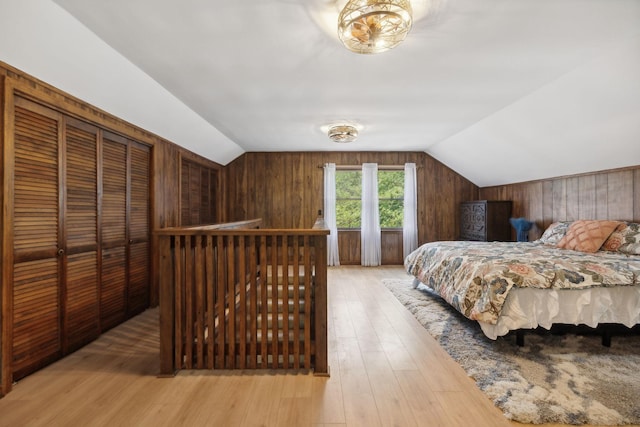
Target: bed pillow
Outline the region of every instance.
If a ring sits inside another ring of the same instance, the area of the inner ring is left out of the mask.
[[[596,252],[616,229],[619,225],[624,224],[619,221],[593,220],[579,220],[571,223],[565,235],[560,241],[557,246],[562,248],[591,253]]]
[[[553,245],[557,245],[560,241],[565,235],[572,221],[563,221],[561,222],[554,222],[545,230],[543,234],[538,241],[546,244]]]
[[[609,251],[621,252],[630,255],[640,255],[640,224],[636,223],[623,223],[623,226],[618,227],[609,237],[602,246],[602,249]]]

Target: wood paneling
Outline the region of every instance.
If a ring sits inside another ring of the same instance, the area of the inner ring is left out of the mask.
[[[403,234],[402,230],[383,230],[381,234],[381,239],[384,243],[381,248],[381,265],[400,265],[404,262],[402,247],[403,249]]]
[[[401,165],[407,162],[416,163],[418,188],[418,223],[419,243],[438,240],[448,240],[457,238],[459,225],[459,202],[477,199],[478,187],[423,152],[294,152],[290,153],[246,153],[235,160],[225,168],[226,196],[226,222],[254,217],[262,218],[266,227],[281,228],[308,228],[317,211],[323,209],[323,170],[321,166],[325,163],[335,163],[339,165],[359,165],[365,162],[375,162],[381,165]],[[359,263],[359,233],[339,232],[340,260],[346,264]],[[385,259],[395,262],[402,259],[402,240],[392,233],[384,233],[382,245],[385,249]]]
[[[537,229],[530,231],[529,240],[537,239],[551,223],[557,221],[584,219],[600,219],[640,221],[640,166],[620,169],[565,177],[500,186],[481,188],[479,192],[480,197],[495,200],[514,200],[514,217],[524,217],[536,223]],[[512,231],[514,237],[516,232]]]
[[[338,241],[340,260],[341,265],[361,265],[361,235],[360,231],[352,230],[345,230],[338,233]]]
[[[219,222],[217,216],[219,202],[217,196],[219,192],[217,185],[218,170],[188,159],[183,159],[181,165],[181,217],[180,222],[182,226],[186,226],[212,224]]]

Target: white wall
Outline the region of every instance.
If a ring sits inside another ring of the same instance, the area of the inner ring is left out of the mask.
[[[427,152],[460,173],[480,187],[507,184],[560,176],[640,165],[640,35],[634,35],[619,44],[619,40],[604,47],[590,60],[455,135],[430,147]]]
[[[242,149],[121,55],[100,39],[58,5],[49,0],[0,0],[0,60],[93,105],[205,157],[224,165],[243,153]]]

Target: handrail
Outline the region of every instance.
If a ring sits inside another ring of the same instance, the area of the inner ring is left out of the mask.
[[[194,230],[194,231],[201,230],[211,230],[234,229],[247,229],[260,228],[263,219],[259,218],[254,219],[232,222],[211,224],[185,227],[169,227],[155,230],[155,233],[159,235],[168,234],[172,234],[173,231]]]
[[[256,222],[252,220],[229,224],[233,229],[220,224],[210,226],[175,228],[156,230],[159,246],[161,376],[170,376],[180,369],[313,369],[315,375],[328,375],[327,356],[327,288],[326,237],[330,232],[326,229],[272,229],[236,228],[239,223],[243,226],[256,226]]]

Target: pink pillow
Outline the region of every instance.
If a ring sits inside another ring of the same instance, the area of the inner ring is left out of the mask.
[[[565,236],[560,241],[557,246],[560,248],[570,249],[590,253],[596,252],[603,244],[618,226],[623,223],[616,221],[592,220],[579,220],[572,222]]]

